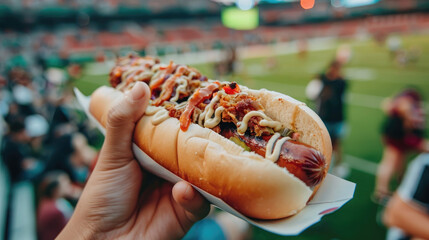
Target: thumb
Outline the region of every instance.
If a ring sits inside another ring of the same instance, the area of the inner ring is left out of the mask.
[[[137,121],[142,117],[149,102],[150,91],[147,85],[142,82],[137,82],[131,90],[125,94],[123,96],[119,101],[110,108],[107,116],[106,129],[106,136],[100,156],[100,161],[109,164],[109,166],[115,168],[126,165],[126,164],[133,159],[132,148],[132,142],[133,132]]]

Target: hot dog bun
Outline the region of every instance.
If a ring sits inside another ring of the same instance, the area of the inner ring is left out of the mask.
[[[312,190],[303,182],[285,169],[278,166],[271,161],[252,152],[246,152],[239,146],[208,128],[204,128],[196,124],[191,124],[186,132],[181,130],[179,120],[175,118],[169,118],[157,125],[152,124],[152,116],[145,115],[138,123],[134,135],[134,142],[146,153],[161,165],[183,179],[222,199],[236,210],[249,217],[261,219],[275,219],[287,217],[295,214],[302,209],[317,190],[321,183]],[[332,149],[329,135],[323,123],[317,115],[304,104],[286,95],[266,90],[253,90],[241,88],[256,97],[265,109],[267,115],[299,133],[299,141],[308,144],[323,154],[329,167]],[[104,127],[110,107],[116,103],[122,93],[112,88],[103,86],[99,88],[92,94],[90,104],[90,111],[93,115]]]

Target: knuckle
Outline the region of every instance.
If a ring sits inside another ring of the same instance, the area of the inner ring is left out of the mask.
[[[107,114],[107,125],[111,127],[118,126],[116,125],[121,125],[122,122],[127,119],[127,115],[123,108],[122,108],[118,106],[113,106],[115,107],[110,108]]]

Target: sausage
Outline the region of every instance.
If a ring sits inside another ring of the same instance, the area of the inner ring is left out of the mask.
[[[321,153],[315,149],[303,143],[291,139],[287,141],[282,145],[279,158],[275,163],[279,166],[285,168],[296,177],[306,183],[306,185],[312,188],[322,181],[327,171],[326,161]],[[264,136],[258,137],[247,134],[241,135],[232,127],[222,126],[219,134],[228,139],[235,137],[241,140],[252,151],[262,156],[265,156],[268,141],[273,136]]]

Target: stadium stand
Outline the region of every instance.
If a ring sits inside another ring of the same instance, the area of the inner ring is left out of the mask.
[[[34,189],[33,184],[29,181],[22,182],[12,185],[11,185],[8,172],[2,161],[0,161],[0,197],[0,222],[0,239],[21,240],[23,239],[28,240],[37,240],[36,227],[36,214]],[[8,196],[13,196],[10,200]]]
[[[36,227],[36,219],[35,198],[33,185],[30,181],[26,181],[15,184],[11,190],[12,191],[11,208],[10,233],[9,240],[20,240],[24,239],[29,240],[37,240]]]
[[[9,184],[10,186],[8,174],[6,169],[2,162],[0,160],[0,197],[1,195],[0,199],[0,238],[3,239],[5,235],[6,227],[8,199],[9,198],[5,197],[9,195]]]
[[[41,43],[41,47],[28,40],[21,34],[10,32],[2,33],[2,46],[7,53],[2,58],[15,55],[22,48],[31,50],[30,54],[39,54],[44,61],[51,62],[48,58],[61,58],[67,56],[77,62],[88,60],[93,60],[100,51],[118,52],[122,49],[133,49],[137,51],[145,52],[148,47],[156,47],[156,54],[161,56],[171,51],[171,45],[177,49],[172,52],[196,51],[209,48],[216,49],[223,48],[225,43],[234,41],[246,45],[279,42],[318,37],[337,37],[346,38],[361,35],[373,36],[382,33],[400,33],[413,32],[417,29],[426,29],[429,25],[429,16],[422,13],[409,13],[381,16],[373,16],[365,18],[345,20],[338,22],[325,22],[317,23],[318,28],[314,29],[314,24],[304,24],[288,26],[262,26],[256,31],[231,31],[217,22],[208,21],[203,24],[197,24],[183,21],[178,28],[174,28],[167,24],[158,22],[151,24],[137,24],[133,22],[125,22],[123,28],[114,32],[88,28],[80,29],[76,27],[65,30],[58,30],[53,33],[38,31],[30,33],[31,37]],[[85,53],[84,60],[78,57],[81,53]]]

